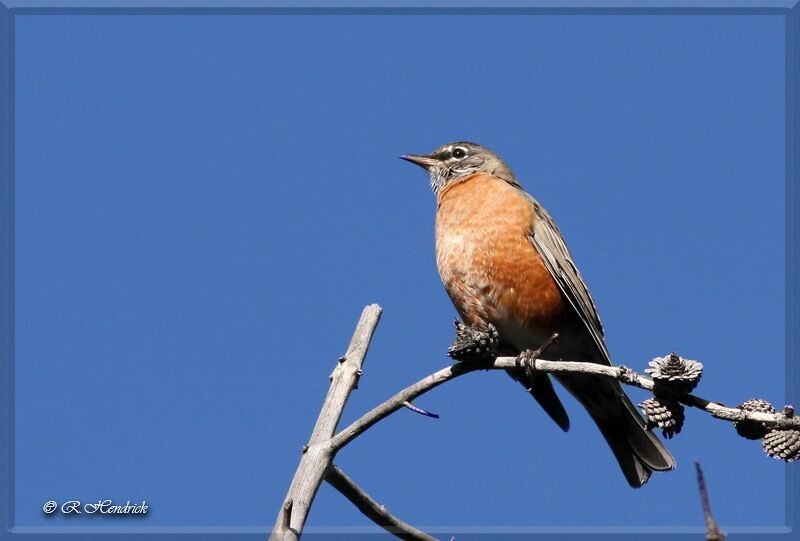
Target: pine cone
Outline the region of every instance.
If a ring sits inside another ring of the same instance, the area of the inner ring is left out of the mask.
[[[684,359],[673,353],[667,356],[654,358],[649,364],[649,368],[644,371],[654,379],[656,395],[659,388],[678,394],[685,394],[691,392],[697,385],[702,375],[703,365],[696,361]]]
[[[454,323],[456,331],[456,339],[448,350],[448,355],[455,360],[460,361],[474,361],[489,360],[495,358],[497,354],[496,352],[499,342],[499,334],[496,328],[491,324],[484,328],[477,328],[469,326],[456,319]]]
[[[671,439],[674,435],[680,432],[685,418],[684,407],[679,403],[673,400],[661,397],[654,397],[643,401],[640,405],[647,419],[647,428],[649,430],[655,427],[662,429],[662,433],[667,439]]]
[[[764,423],[749,420],[735,421],[734,426],[738,434],[746,439],[755,440],[763,438],[770,431],[770,426]],[[741,409],[747,411],[767,413],[775,413],[775,409],[769,402],[756,398],[752,398],[737,406]]]
[[[781,430],[776,429],[770,431],[764,438],[762,442],[764,450],[769,456],[789,462],[792,462],[800,458],[800,430],[792,429]]]

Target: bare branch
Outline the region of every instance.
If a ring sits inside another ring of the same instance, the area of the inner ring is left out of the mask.
[[[425,410],[416,406],[410,402],[403,402],[403,406],[412,411],[421,415],[429,417],[438,419],[439,415],[435,413]]]
[[[338,433],[331,441],[332,448],[337,451],[377,422],[403,407],[403,402],[410,401],[452,379],[477,370],[523,370],[518,357],[499,357],[491,361],[457,363],[439,370],[404,389],[358,419]],[[553,361],[541,359],[531,359],[535,370],[550,373],[581,373],[613,378],[625,384],[653,391],[654,383],[652,379],[641,375],[624,366],[611,366],[585,362],[565,361]],[[791,417],[778,413],[773,414],[747,411],[737,408],[733,408],[689,394],[671,396],[674,400],[705,411],[714,417],[731,422],[746,420],[762,422],[778,428],[793,428],[800,429],[800,417]]]
[[[708,494],[702,470],[699,461],[695,461],[695,466],[697,475],[697,479],[707,531],[706,538],[707,541],[724,541],[725,535],[718,527],[711,511]]]
[[[371,339],[380,318],[381,310],[380,306],[374,304],[365,307],[348,348],[331,375],[331,384],[308,444],[303,449],[303,454],[286,497],[276,520],[270,540],[296,540],[302,532],[309,510],[327,469],[334,457],[336,450],[330,446],[330,440],[334,433],[341,417],[344,406],[352,390],[356,386]]]
[[[338,451],[371,426],[404,406],[404,404],[446,382],[459,376],[476,370],[494,368],[490,363],[456,363],[432,374],[399,392],[383,403],[364,415],[334,436],[330,443],[332,450]]]
[[[686,393],[692,388],[670,386],[663,383],[657,389],[655,381],[624,366],[611,366],[585,362],[553,361],[537,358],[556,336],[550,338],[539,350],[516,357],[499,357],[493,360],[465,361],[445,367],[402,390],[339,432],[335,433],[347,398],[358,382],[367,350],[381,313],[379,305],[370,305],[365,308],[347,351],[331,375],[331,384],[308,444],[303,447],[303,455],[274,526],[270,541],[297,540],[302,533],[310,507],[324,478],[355,504],[366,516],[392,533],[407,539],[434,539],[393,516],[362,490],[331,462],[339,450],[376,423],[403,407],[431,416],[436,416],[411,404],[412,400],[448,381],[477,370],[519,370],[552,373],[579,373],[611,378],[655,393],[657,397],[667,398],[705,411],[715,418],[738,423],[750,421],[774,428],[795,430],[780,432],[793,436],[800,433],[800,417],[795,417],[793,409],[788,406],[780,413],[733,408]],[[701,495],[705,488],[698,468]],[[709,541],[719,541],[723,538],[708,537]],[[669,375],[669,381],[675,379],[675,375]]]
[[[434,537],[430,536],[391,514],[387,509],[372,498],[338,467],[332,464],[327,473],[325,480],[349,500],[367,517],[390,533],[401,539],[416,541],[437,541]]]

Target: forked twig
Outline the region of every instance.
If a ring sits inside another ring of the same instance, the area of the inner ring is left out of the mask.
[[[774,445],[795,445],[800,429],[800,419],[788,405],[781,414],[733,408],[689,394],[686,390],[679,392],[669,386],[658,388],[654,380],[625,367],[575,361],[552,361],[538,358],[558,336],[553,334],[538,350],[516,357],[499,357],[494,359],[459,362],[443,368],[400,391],[337,433],[336,429],[348,396],[358,382],[366,353],[381,312],[380,306],[372,305],[365,308],[346,355],[342,357],[331,375],[331,385],[309,442],[303,449],[303,455],[287,495],[277,517],[270,541],[296,540],[302,533],[309,510],[321,482],[326,480],[346,496],[368,517],[391,532],[407,539],[435,539],[393,516],[360,488],[339,469],[333,465],[333,459],[339,450],[376,423],[403,407],[431,416],[435,415],[413,405],[411,401],[446,382],[466,374],[480,370],[539,371],[549,373],[577,373],[612,378],[624,384],[638,387],[683,404],[700,409],[719,419],[742,424],[750,422],[761,423],[767,428],[784,430],[778,435],[786,435]],[[724,537],[711,516],[702,472],[697,464],[698,478],[708,530],[708,541],[721,541]],[[787,461],[796,459],[785,450],[779,457]],[[797,449],[791,447],[791,451],[796,454]]]

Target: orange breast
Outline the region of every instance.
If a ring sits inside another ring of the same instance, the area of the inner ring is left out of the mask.
[[[493,323],[501,330],[511,326],[544,331],[556,329],[564,316],[564,304],[559,288],[529,238],[535,224],[533,207],[514,188],[504,181],[487,174],[478,174],[447,186],[439,193],[436,220],[436,247],[437,263],[441,278],[462,319],[469,324]]]

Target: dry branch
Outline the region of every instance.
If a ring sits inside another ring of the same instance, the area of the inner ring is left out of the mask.
[[[448,381],[477,370],[532,370],[550,373],[580,373],[616,379],[622,383],[650,391],[660,396],[703,410],[716,418],[736,423],[752,422],[759,423],[800,440],[800,420],[789,405],[780,413],[730,407],[689,394],[685,388],[660,385],[652,379],[623,366],[611,366],[585,362],[553,361],[538,358],[555,336],[545,342],[540,350],[518,357],[501,357],[491,360],[459,362],[441,369],[402,390],[334,435],[348,396],[356,386],[370,341],[381,314],[378,304],[365,307],[347,352],[331,374],[331,385],[308,444],[303,447],[303,454],[289,490],[277,517],[270,541],[297,540],[302,533],[310,507],[324,478],[359,508],[366,516],[392,533],[407,539],[434,539],[390,514],[343,473],[331,463],[339,450],[376,423],[403,407],[410,407],[416,411],[435,416],[410,404],[412,400]],[[791,460],[777,451],[784,459]]]
[[[707,489],[702,469],[699,462],[695,460],[695,465],[698,485],[700,494],[702,507],[707,530],[706,537],[706,541],[724,541],[725,535],[718,527],[711,511]]]
[[[325,480],[335,488],[350,501],[367,517],[390,533],[401,539],[413,541],[437,541],[434,537],[428,535],[391,514],[387,509],[372,498],[339,468],[332,464],[328,471]]]
[[[403,402],[411,401],[434,388],[452,379],[477,370],[524,370],[517,357],[499,357],[494,360],[471,363],[456,363],[434,373],[404,389],[358,419],[338,433],[331,442],[331,446],[337,451],[367,429],[403,406]],[[653,391],[654,383],[652,379],[641,375],[624,366],[610,366],[584,362],[531,359],[535,370],[550,373],[578,373],[609,377],[626,384]],[[714,417],[732,422],[741,421],[746,419],[765,423],[780,428],[800,428],[800,417],[787,417],[780,413],[772,414],[748,411],[737,408],[733,408],[689,394],[673,396],[677,401],[705,411]]]
[[[308,444],[303,449],[303,454],[285,499],[275,523],[270,541],[298,539],[302,531],[313,500],[336,452],[330,445],[330,440],[335,431],[350,393],[356,386],[371,339],[380,318],[381,308],[374,304],[365,307],[345,355],[339,359],[339,363],[331,375],[331,384]]]

